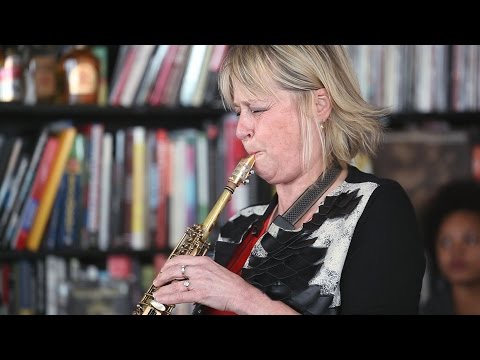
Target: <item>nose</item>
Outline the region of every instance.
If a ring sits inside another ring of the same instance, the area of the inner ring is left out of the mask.
[[[236,137],[242,141],[246,141],[248,140],[253,136],[254,132],[254,125],[252,119],[251,119],[246,115],[240,114],[238,118],[238,121],[236,131]]]
[[[462,241],[456,241],[458,242],[454,242],[452,246],[451,251],[452,256],[463,256],[466,250],[466,248]]]

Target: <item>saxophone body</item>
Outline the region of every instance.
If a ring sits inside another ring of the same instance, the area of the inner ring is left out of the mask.
[[[179,255],[204,256],[208,250],[210,245],[208,238],[220,214],[227,204],[236,188],[242,184],[248,183],[248,178],[253,172],[252,168],[255,162],[254,154],[248,157],[241,159],[229,178],[223,191],[210,212],[207,216],[202,224],[197,224],[187,227],[181,239],[168,258],[169,259]],[[176,305],[161,304],[153,299],[153,293],[158,289],[152,284],[133,311],[133,315],[170,315]]]

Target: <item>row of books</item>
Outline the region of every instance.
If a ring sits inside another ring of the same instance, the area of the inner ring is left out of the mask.
[[[4,171],[0,202],[1,244],[4,250],[52,250],[68,248],[106,250],[116,248],[140,250],[174,248],[187,227],[203,221],[225,186],[227,179],[240,159],[246,155],[241,143],[235,136],[236,116],[229,113],[221,122],[207,122],[203,129],[188,128],[171,130],[138,126],[108,130],[105,124],[93,123],[77,128],[67,123],[44,129],[38,138],[32,154],[29,147],[21,148],[24,139],[18,135],[8,142],[14,145],[4,147],[1,153],[8,165]],[[228,204],[220,223],[248,204],[256,201],[257,183],[254,178],[248,187],[241,186]]]
[[[121,45],[119,50],[110,85],[109,104],[128,107],[133,105],[140,106],[144,105],[159,106],[184,106],[188,107],[219,106],[219,100],[217,86],[217,76],[219,68],[227,49],[227,45]]]
[[[480,47],[476,45],[346,45],[347,49],[352,59],[355,71],[358,77],[362,95],[369,101],[377,105],[388,107],[394,112],[434,112],[457,111],[477,111],[480,107],[480,80],[478,75],[480,70]]]
[[[45,260],[34,260],[22,259],[14,263],[8,263],[0,264],[0,315],[131,315],[136,305],[151,285],[153,280],[166,260],[166,255],[160,254],[152,257],[151,263],[142,263],[137,259],[124,255],[111,255],[107,257],[104,266],[82,263],[78,258],[65,258],[52,255],[46,256]],[[183,304],[176,307],[173,314],[179,315],[191,313],[193,304]]]

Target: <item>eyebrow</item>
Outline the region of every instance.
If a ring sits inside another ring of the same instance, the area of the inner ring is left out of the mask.
[[[252,102],[266,102],[270,101],[267,99],[261,100],[263,99],[248,99],[250,100],[241,101],[240,104],[243,105],[248,106],[252,104]],[[234,107],[238,107],[239,105],[235,102],[232,104]]]

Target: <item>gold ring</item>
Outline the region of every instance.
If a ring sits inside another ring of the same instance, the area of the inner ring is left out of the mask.
[[[187,289],[188,291],[189,289],[190,284],[189,280],[185,280],[183,283],[183,284]]]

